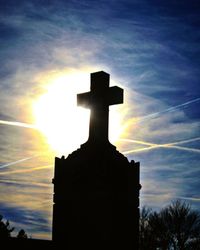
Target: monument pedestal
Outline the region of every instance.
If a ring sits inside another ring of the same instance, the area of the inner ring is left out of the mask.
[[[65,244],[70,249],[77,249],[77,247],[86,247],[86,249],[120,249],[138,249],[139,193],[140,186],[139,183],[139,164],[133,161],[129,162],[127,158],[117,151],[115,147],[108,142],[101,145],[89,142],[82,145],[81,148],[71,154],[65,160],[64,157],[55,159],[55,175],[53,181],[54,187],[53,232],[53,241]]]

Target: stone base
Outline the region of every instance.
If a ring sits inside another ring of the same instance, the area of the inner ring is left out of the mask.
[[[80,243],[87,249],[96,249],[100,245],[104,250],[106,246],[112,249],[118,248],[125,249],[138,249],[138,234],[139,228],[138,224],[139,218],[139,164],[133,161],[129,162],[127,158],[117,151],[115,147],[109,143],[102,145],[104,146],[87,143],[81,146],[81,148],[71,154],[65,160],[64,157],[55,159],[54,194],[53,225],[53,240],[65,242],[69,249],[76,249]]]

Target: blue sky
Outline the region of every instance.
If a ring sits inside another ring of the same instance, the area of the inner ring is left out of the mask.
[[[82,85],[82,80],[88,82],[87,88],[89,89],[89,73],[101,70],[105,71],[111,75],[111,84],[121,86],[125,91],[125,101],[116,111],[120,113],[122,132],[116,143],[117,148],[127,156],[129,160],[133,159],[141,162],[141,206],[146,205],[158,209],[175,199],[180,198],[191,203],[194,208],[200,209],[200,171],[199,167],[200,153],[200,111],[199,107],[200,99],[200,47],[199,43],[200,35],[200,3],[196,0],[169,1],[141,0],[82,1],[78,0],[60,1],[20,1],[0,0],[0,59],[1,63],[0,72],[0,156],[0,213],[14,224],[17,229],[23,228],[34,238],[51,238],[52,192],[51,180],[53,176],[54,152],[48,144],[48,139],[41,131],[34,129],[35,119],[32,105],[47,92],[49,82],[57,77],[72,74],[81,76],[74,82],[69,80],[68,84],[70,88],[74,86]],[[45,111],[51,115],[51,107]],[[66,157],[69,152],[66,146]],[[81,140],[77,147],[84,141]]]

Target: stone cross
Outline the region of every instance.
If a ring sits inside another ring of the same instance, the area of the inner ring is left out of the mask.
[[[123,103],[123,89],[116,86],[112,87],[109,87],[109,81],[110,75],[105,72],[101,71],[97,72],[91,74],[91,91],[77,95],[77,105],[85,107],[91,110],[88,142],[93,143],[105,143],[109,141],[108,137],[109,111],[109,106],[111,105]]]

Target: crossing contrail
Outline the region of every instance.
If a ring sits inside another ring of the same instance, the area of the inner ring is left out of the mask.
[[[25,128],[38,129],[36,125],[26,123],[14,121],[10,121],[0,120],[0,124],[13,126],[24,127]]]
[[[182,107],[184,107],[196,102],[199,102],[200,100],[200,98],[195,98],[197,99],[194,99],[184,103],[171,107],[162,111],[157,112],[141,117],[137,119],[139,120],[135,120],[134,123],[139,123],[149,119],[155,118],[165,113],[176,111],[178,109]]]
[[[169,145],[173,145],[182,144],[186,143],[193,142],[200,140],[200,137],[194,137],[196,138],[192,138],[179,141],[171,143],[161,144],[152,143],[140,140],[129,139],[123,138],[118,140],[123,141],[129,142],[145,145],[153,146],[162,145],[160,146],[164,145],[162,146]]]
[[[196,137],[196,138],[189,139],[176,142],[164,144],[159,144],[151,143],[139,140],[123,139],[119,139],[122,141],[124,141],[139,144],[144,145],[149,147],[146,147],[137,149],[127,150],[129,151],[124,151],[123,154],[128,154],[136,152],[140,152],[149,150],[157,148],[172,148],[187,151],[189,152],[200,153],[200,149],[192,148],[188,147],[178,146],[177,145],[186,143],[193,142],[200,140],[200,137]]]
[[[123,138],[118,140],[128,142],[144,145],[151,146],[159,145],[157,144],[152,143],[139,140],[129,139],[128,139]]]

